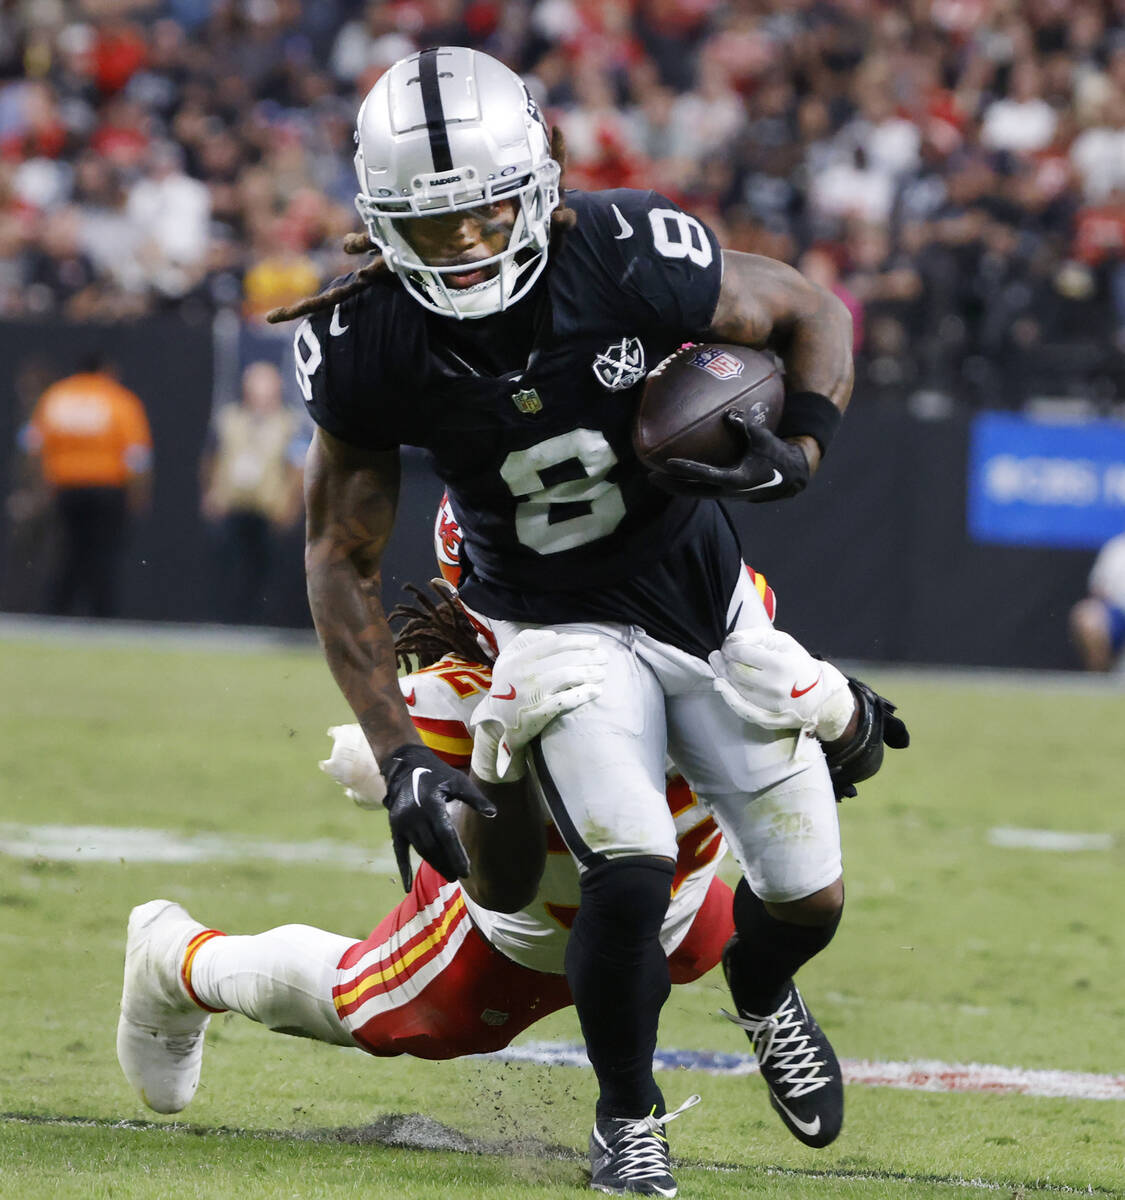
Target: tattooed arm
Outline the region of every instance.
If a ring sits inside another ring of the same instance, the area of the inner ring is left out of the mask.
[[[841,413],[847,408],[854,381],[851,316],[843,302],[784,263],[762,256],[726,251],[723,256],[724,273],[717,307],[709,333],[718,340],[776,351],[786,366],[786,393],[817,394],[825,398]],[[802,448],[813,472],[822,458],[821,445],[810,435],[799,435],[788,439]]]
[[[688,459],[672,459],[655,481],[667,489],[697,495],[721,496],[757,502],[788,498],[802,491],[819,465],[850,398],[853,380],[851,317],[842,301],[783,263],[761,256],[725,251],[723,258],[724,270],[717,307],[707,334],[715,340],[774,350],[783,360],[786,370],[786,400],[776,434],[761,426],[748,425],[739,410],[728,411],[724,418],[742,449],[741,460],[724,468]]]
[[[398,451],[370,452],[353,448],[318,429],[309,450],[306,469],[306,573],[310,608],[330,670],[357,717],[386,782],[393,844],[405,890],[411,887],[410,845],[449,880],[468,874],[470,862],[449,816],[448,801],[458,799],[488,817],[496,810],[467,777],[449,767],[421,743],[398,688],[393,640],[381,601],[381,559],[393,525],[400,482]]]
[[[352,708],[378,762],[401,744],[420,742],[398,688],[393,640],[381,601],[380,561],[394,523],[400,480],[398,451],[375,453],[356,450],[318,429],[308,452],[305,479],[307,519],[305,563],[310,609],[330,670]]]

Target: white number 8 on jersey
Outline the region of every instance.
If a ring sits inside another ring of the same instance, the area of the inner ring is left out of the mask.
[[[701,269],[709,266],[713,257],[713,250],[704,228],[697,219],[679,210],[658,208],[650,210],[649,217],[655,249],[663,256],[670,259],[686,258]]]
[[[625,516],[625,502],[619,487],[605,477],[619,460],[603,435],[595,430],[577,429],[507,455],[499,472],[518,503],[516,509],[516,533],[520,542],[541,554],[553,554],[592,542],[611,533]]]

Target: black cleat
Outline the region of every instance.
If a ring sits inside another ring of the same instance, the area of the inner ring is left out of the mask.
[[[700,1101],[699,1095],[692,1095],[675,1111],[659,1116],[652,1114],[639,1118],[604,1118],[596,1121],[590,1137],[589,1152],[591,1163],[591,1189],[616,1195],[634,1194],[673,1197],[677,1196],[677,1186],[670,1169],[669,1148],[663,1126]]]
[[[806,1145],[817,1148],[825,1147],[835,1140],[842,1126],[844,1104],[843,1085],[839,1063],[830,1043],[805,1005],[794,983],[791,979],[786,986],[782,1002],[774,1012],[765,1016],[755,1015],[738,1006],[738,1017],[723,1010],[723,1015],[745,1030],[753,1046],[761,1074],[768,1086],[771,1104],[794,1136]]]

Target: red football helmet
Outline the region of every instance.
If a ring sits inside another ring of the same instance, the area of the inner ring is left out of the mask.
[[[462,541],[462,530],[453,512],[447,493],[443,493],[437,512],[434,527],[434,545],[437,562],[442,577],[455,588],[460,584],[460,552]]]
[[[439,569],[444,580],[455,588],[459,586],[461,574],[460,555],[463,537],[461,528],[453,512],[447,493],[443,493],[436,515],[434,530],[434,548]],[[499,650],[495,637],[485,620],[468,609],[457,599],[463,614],[475,631],[484,656],[483,660],[490,663],[497,657]]]

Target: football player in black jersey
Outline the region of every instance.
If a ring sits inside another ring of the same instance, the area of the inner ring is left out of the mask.
[[[658,937],[674,879],[675,841],[662,786],[669,754],[721,826],[743,869],[724,966],[741,1022],[752,1039],[774,1106],[790,1130],[808,1145],[828,1145],[840,1131],[844,1097],[837,1058],[794,987],[792,974],[834,936],[844,898],[832,783],[815,737],[755,726],[726,703],[717,683],[724,653],[769,623],[718,497],[779,500],[803,490],[831,441],[852,388],[850,315],[839,301],[781,262],[721,250],[709,228],[655,192],[560,193],[561,143],[552,145],[535,102],[517,76],[480,52],[443,46],[401,59],[372,88],[357,118],[358,206],[375,258],[354,275],[277,317],[306,315],[295,336],[296,375],[317,429],[306,467],[309,602],[329,666],[357,716],[386,780],[392,833],[451,879],[469,868],[445,806],[455,799],[487,812],[485,796],[420,744],[397,685],[393,645],[380,598],[380,561],[394,522],[401,445],[427,449],[464,532],[462,601],[487,620],[502,647],[529,625],[595,632],[609,662],[603,696],[547,726],[532,752],[535,779],[582,872],[582,899],[567,952],[567,973],[600,1089],[591,1144],[593,1188],[674,1196],[663,1126],[668,1115],[651,1070],[659,1014],[670,984]],[[631,426],[645,373],[689,339],[773,348],[786,364],[787,399],[778,433],[743,428],[747,453],[729,470],[685,462],[673,492],[655,485],[632,451]],[[795,699],[820,683],[793,680]]]

